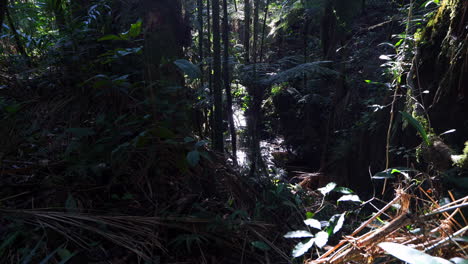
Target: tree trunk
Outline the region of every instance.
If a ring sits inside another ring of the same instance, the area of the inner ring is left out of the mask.
[[[207,0],[207,33],[208,35],[207,39],[208,53],[207,57],[211,57],[208,64],[208,87],[210,95],[210,97],[213,101],[214,95],[213,90],[213,86],[212,65],[213,65],[212,58],[212,53],[211,32],[211,7],[210,0]],[[209,123],[210,131],[210,136],[213,143],[215,140],[214,129],[214,108],[212,103],[210,107],[208,115]]]
[[[247,90],[252,100],[249,111],[249,127],[251,154],[251,164],[250,175],[252,176],[261,170],[264,170],[264,166],[261,155],[260,146],[260,138],[259,127],[261,112],[261,105],[263,94],[261,90],[257,83],[257,54],[259,30],[259,18],[260,0],[255,0],[254,3],[253,36],[252,54],[253,66],[253,74],[254,78],[253,83],[248,85]]]
[[[250,21],[251,11],[250,4],[250,0],[244,0],[244,24],[245,22],[244,29],[244,53],[245,51],[244,58],[244,62],[246,65],[250,63]]]
[[[227,111],[227,115],[231,137],[232,147],[232,151],[233,163],[237,166],[237,138],[234,123],[232,104],[231,82],[229,74],[229,35],[228,12],[228,5],[227,0],[223,0],[223,38],[224,50],[223,73],[223,79],[226,95],[227,101],[227,105],[226,107]]]
[[[220,29],[220,13],[219,0],[212,0],[213,36],[213,83],[214,105],[214,135],[213,148],[217,151],[222,153],[224,150],[223,129],[222,106],[222,100],[221,77],[221,64]]]
[[[8,2],[8,0],[0,0],[0,32],[2,31],[3,27],[3,23],[5,16],[6,11]]]
[[[266,30],[267,20],[269,9],[270,0],[267,0],[265,7],[264,14],[263,23],[261,40],[260,47],[260,55],[259,62],[261,63],[263,62],[264,50],[264,45]]]
[[[20,36],[15,27],[14,22],[10,14],[8,7],[5,8],[5,13],[8,23],[8,24],[13,35],[16,46],[17,51],[27,60],[29,61],[28,55],[27,54]]]

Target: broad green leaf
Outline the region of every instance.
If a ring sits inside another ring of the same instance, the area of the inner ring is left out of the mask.
[[[308,220],[304,220],[304,223],[309,226],[313,228],[321,230],[319,229],[321,229],[321,225],[320,221],[319,221],[315,219],[306,219]]]
[[[358,195],[344,195],[337,200],[339,202],[344,201],[361,202],[361,201]]]
[[[186,158],[189,165],[193,167],[197,165],[200,159],[200,152],[196,150],[193,150],[188,153]]]
[[[317,246],[317,247],[321,248],[326,245],[327,241],[328,243],[329,234],[327,232],[321,231],[322,232],[318,232],[315,237],[315,242]]]
[[[425,253],[404,245],[399,244],[390,242],[383,242],[378,244],[378,246],[390,254],[397,258],[410,264],[454,264],[449,261],[441,258],[431,256]]]
[[[201,72],[199,68],[195,65],[189,61],[184,59],[181,59],[174,61],[174,64],[185,74],[191,79],[196,79],[201,77]]]
[[[313,237],[315,236],[311,233],[307,231],[303,230],[297,230],[295,231],[291,231],[285,234],[284,237],[287,238],[300,238]]]
[[[336,183],[332,182],[329,183],[324,187],[318,189],[318,191],[320,191],[324,196],[328,194],[329,193],[334,190],[337,185]]]
[[[421,123],[409,114],[406,112],[400,111],[400,112],[405,119],[415,128],[416,128],[422,138],[427,145],[430,145],[430,142],[426,131],[423,127]]]
[[[270,250],[270,246],[268,246],[265,242],[261,241],[252,241],[251,244],[253,246],[256,248],[260,249],[261,250],[266,251]]]
[[[306,218],[308,219],[313,218],[315,214],[311,212],[306,212]]]
[[[294,248],[292,252],[292,256],[295,258],[299,257],[306,253],[313,245],[315,241],[315,239],[310,239],[305,243],[299,242]]]

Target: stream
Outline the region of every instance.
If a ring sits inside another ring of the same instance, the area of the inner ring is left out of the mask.
[[[277,165],[274,155],[274,153],[283,153],[288,152],[284,146],[284,140],[281,136],[277,136],[276,138],[268,140],[261,140],[260,142],[261,154],[269,175],[270,179],[280,179],[286,176],[286,171],[282,168]],[[242,170],[246,170],[249,168],[248,147],[246,133],[247,126],[247,122],[245,114],[243,110],[239,107],[235,106],[233,110],[234,120],[234,124],[236,129],[237,137],[237,161]]]

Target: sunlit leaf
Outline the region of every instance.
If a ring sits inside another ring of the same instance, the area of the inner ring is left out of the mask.
[[[299,242],[294,248],[292,252],[292,256],[295,258],[299,257],[306,253],[313,245],[315,241],[315,239],[310,239],[305,243]]]
[[[378,246],[390,254],[397,258],[410,264],[454,264],[449,261],[441,258],[431,256],[425,253],[404,245],[399,244],[390,242],[383,242],[378,244]]]
[[[329,193],[334,190],[337,185],[336,183],[332,182],[330,183],[329,183],[324,187],[318,189],[318,191],[320,191],[324,196],[328,194]]]
[[[304,223],[309,226],[313,228],[321,230],[319,229],[321,229],[321,225],[320,221],[319,221],[315,219],[308,219],[304,220]]]
[[[387,61],[392,60],[389,56],[385,55],[381,55],[380,54],[379,59],[384,60],[389,60]]]
[[[468,264],[468,259],[464,259],[459,257],[454,257],[456,258],[452,258],[449,260],[453,263],[458,264]]]
[[[345,219],[345,213],[344,213],[340,215],[336,223],[336,224],[333,229],[333,234],[337,233],[342,227],[344,223]]]
[[[315,237],[315,242],[317,246],[317,247],[321,248],[327,244],[329,236],[327,232],[321,231],[322,232],[318,232]]]
[[[358,195],[345,195],[341,197],[337,200],[339,202],[344,201],[361,202],[361,201]]]
[[[337,187],[333,190],[335,191],[343,194],[352,194],[355,192],[350,189],[345,187]]]
[[[449,134],[452,133],[456,132],[456,129],[452,129],[448,130],[440,134],[441,135]]]
[[[298,230],[294,231],[291,231],[285,234],[284,237],[287,238],[299,238],[314,237],[314,235],[307,231],[303,230]]]

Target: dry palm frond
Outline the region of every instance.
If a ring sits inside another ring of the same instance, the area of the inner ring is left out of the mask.
[[[218,241],[233,249],[238,248],[231,240],[220,235],[209,234],[200,230],[195,225],[207,225],[214,222],[210,219],[206,219],[190,217],[157,217],[135,216],[109,216],[58,212],[54,212],[43,210],[0,210],[2,214],[24,219],[27,223],[38,226],[51,229],[62,235],[82,248],[87,249],[90,243],[82,233],[83,230],[99,236],[118,246],[125,248],[132,252],[142,259],[151,259],[151,255],[155,248],[167,253],[163,240],[159,236],[159,227],[171,228],[189,232],[197,232],[214,241]],[[249,228],[263,229],[269,225],[259,222],[248,222],[236,223]]]

